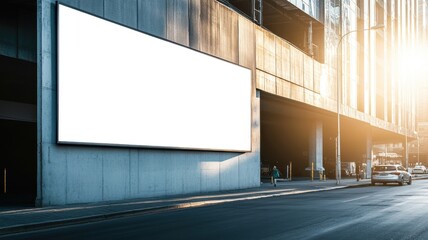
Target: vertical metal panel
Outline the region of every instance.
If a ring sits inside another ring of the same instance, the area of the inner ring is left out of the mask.
[[[285,79],[285,71],[283,62],[283,50],[282,52],[283,46],[283,40],[280,38],[276,36],[275,37],[275,49],[276,55],[275,53],[276,60],[275,58],[276,64],[276,76],[281,78]]]
[[[276,92],[275,90],[276,94],[276,95],[284,97],[283,88],[283,83],[284,81],[280,78],[276,77],[275,81],[277,82],[275,82]]]
[[[273,94],[276,94],[276,78],[275,76],[264,72],[259,70],[256,70],[256,88],[269,92]]]
[[[296,48],[291,46],[290,49],[290,55],[291,65],[290,78],[291,82],[295,83],[301,86],[303,86],[303,53]]]
[[[109,0],[104,2],[104,17],[111,20],[133,28],[137,28],[137,0]]]
[[[256,88],[261,90],[265,90],[265,73],[257,69],[256,70]]]
[[[75,8],[79,9],[80,1],[81,0],[60,0],[59,2]]]
[[[265,91],[270,92],[268,93],[276,94],[276,77],[273,75],[269,74],[265,74]]]
[[[238,20],[239,42],[239,64],[246,67],[252,69],[254,72],[255,64],[255,43],[254,24],[243,16],[239,16]]]
[[[290,81],[294,83],[295,83],[299,82],[297,80],[298,73],[295,72],[299,71],[296,69],[296,62],[298,62],[297,51],[294,47],[290,47],[290,57],[291,61],[290,70]]]
[[[222,5],[219,5],[218,9],[219,15],[218,13],[219,23],[219,57],[223,58],[234,63],[238,63],[238,58],[239,54],[238,53],[239,49],[238,44],[238,17],[236,13],[227,8]]]
[[[138,0],[138,20],[137,28],[148,33],[164,38],[166,38],[166,0],[155,0],[157,1],[149,0]]]
[[[290,46],[287,42],[282,39],[278,37],[275,38],[276,52],[276,75],[284,79],[290,80]]]
[[[103,17],[104,15],[104,0],[59,0],[59,2],[75,8],[89,13],[95,15]],[[106,2],[111,1],[109,0]]]
[[[288,98],[290,98],[290,82],[284,80],[280,78],[276,78],[276,94],[283,97]]]
[[[288,80],[289,81],[291,77],[290,74],[291,63],[290,52],[290,44],[284,41],[283,40],[282,56],[282,60],[284,75],[284,79]]]
[[[312,91],[308,89],[304,89],[304,102],[308,104],[313,105],[313,101],[314,95],[313,91]]]
[[[191,14],[189,30],[190,34],[190,45],[191,47],[215,56],[218,56],[219,38],[219,28],[218,11],[218,7],[219,3],[217,1],[195,0],[191,0],[190,4],[190,16]]]
[[[189,0],[189,46],[194,49],[200,49],[200,43],[199,34],[201,26],[200,16],[201,8],[200,4],[201,4],[200,0]]]
[[[275,36],[272,32],[264,31],[264,70],[269,73],[275,75],[276,73],[275,60]]]
[[[289,98],[291,97],[291,83],[287,81],[282,81],[282,92],[284,97]]]
[[[259,69],[264,70],[264,31],[262,28],[258,27],[256,27],[255,30],[255,34],[256,40],[255,38],[256,44],[256,68]]]
[[[201,18],[202,22],[201,35],[203,39],[200,50],[209,53],[213,55],[218,56],[219,48],[218,50],[219,42],[219,30],[218,9],[219,3],[216,1],[202,1],[201,8]]]
[[[320,94],[316,93],[314,93],[314,96],[313,105],[317,107],[321,107],[321,100],[322,102]]]
[[[189,46],[189,0],[168,0],[167,3],[167,38],[172,41],[179,43],[186,46]]]
[[[302,102],[304,101],[304,88],[300,86],[295,84],[291,84],[291,95],[290,93],[291,99]]]
[[[314,61],[314,69],[313,73],[314,79],[314,92],[319,93],[320,93],[320,89],[321,77],[323,73],[322,72],[322,64],[316,61]]]
[[[333,112],[336,112],[337,110],[337,102],[329,98],[323,98],[324,102],[323,100],[323,108],[329,110]]]
[[[99,16],[104,16],[104,1],[102,0],[80,0],[79,7],[79,9],[83,10],[92,14]]]
[[[304,64],[303,65],[304,69],[303,74],[304,72],[304,87],[307,89],[313,90],[314,86],[313,73],[314,72],[313,68],[313,64],[314,60],[308,56],[307,55],[303,55]]]
[[[189,45],[193,48],[213,55],[218,56],[219,30],[218,18],[217,13],[218,15],[218,3],[215,1],[197,0],[190,0],[190,12],[189,39],[190,43]]]

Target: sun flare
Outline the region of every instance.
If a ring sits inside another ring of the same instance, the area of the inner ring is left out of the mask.
[[[412,81],[416,84],[419,84],[423,82],[428,80],[428,67],[427,63],[428,57],[428,51],[427,47],[417,47],[415,48],[407,49],[403,51],[402,55],[399,62],[399,70],[401,74],[403,81]]]

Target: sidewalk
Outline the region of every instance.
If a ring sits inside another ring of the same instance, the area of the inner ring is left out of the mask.
[[[365,179],[358,181],[355,179],[342,179],[340,184],[336,185],[336,180],[318,181],[320,180],[282,181],[278,182],[276,187],[269,183],[263,183],[260,187],[248,189],[199,194],[197,195],[187,195],[158,198],[150,198],[122,201],[106,202],[95,204],[81,204],[40,208],[23,208],[19,209],[5,208],[0,208],[0,236],[7,234],[73,224],[97,221],[135,214],[173,209],[185,208],[216,204],[281,196],[331,190],[356,186],[370,185],[370,179]]]

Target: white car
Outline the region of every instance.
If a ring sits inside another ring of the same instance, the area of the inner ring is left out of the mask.
[[[420,174],[427,173],[427,170],[425,166],[421,165],[418,165],[414,167],[412,171],[413,174],[419,173]]]
[[[377,165],[379,166],[374,166],[372,170],[371,184],[374,185],[377,183],[383,183],[384,185],[388,183],[397,183],[402,186],[405,182],[409,185],[411,185],[412,181],[412,177],[403,166],[399,165]]]

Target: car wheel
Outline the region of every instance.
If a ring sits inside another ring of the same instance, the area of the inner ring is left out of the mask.
[[[410,177],[409,176],[408,185],[411,185],[412,183],[412,178]]]
[[[403,177],[399,183],[400,186],[403,186],[404,182],[404,178]]]

